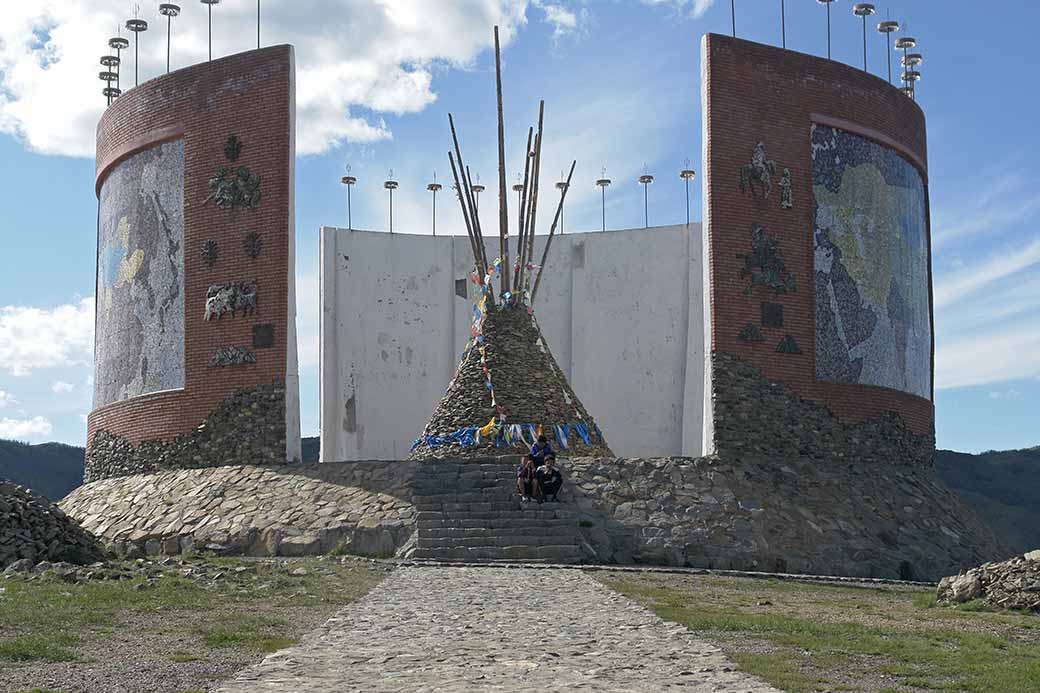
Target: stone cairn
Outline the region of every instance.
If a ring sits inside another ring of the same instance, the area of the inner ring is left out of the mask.
[[[576,163],[572,161],[539,264],[533,262],[543,131],[544,101],[539,104],[538,124],[528,129],[523,185],[520,194],[515,262],[510,263],[501,68],[498,27],[494,27],[498,123],[499,183],[499,257],[489,261],[479,219],[469,169],[464,163],[452,114],[448,116],[454,150],[448,156],[474,259],[474,269],[470,276],[476,295],[469,341],[444,397],[412,449],[411,458],[478,457],[524,452],[542,433],[560,449],[577,456],[613,456],[594,421],[578,399],[549,350],[537,324],[532,307]]]
[[[1002,562],[986,563],[955,576],[943,577],[937,588],[937,602],[945,606],[979,599],[996,608],[1040,611],[1040,550],[1035,550]]]
[[[58,561],[84,565],[104,560],[104,554],[97,541],[59,508],[46,500],[13,483],[0,479],[0,571],[16,564],[27,566],[43,562]]]

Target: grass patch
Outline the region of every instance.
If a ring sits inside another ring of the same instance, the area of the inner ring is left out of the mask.
[[[718,577],[701,578],[616,574],[600,577],[609,586],[646,605],[663,618],[680,623],[721,645],[728,655],[745,670],[786,691],[847,690],[923,690],[976,692],[1040,690],[1040,639],[1035,630],[1036,615],[992,611],[972,604],[950,609],[936,607],[931,594],[917,590],[855,588]]]
[[[149,584],[144,577],[74,584],[54,579],[4,579],[4,597],[0,602],[0,672],[6,666],[20,666],[37,661],[63,662],[80,660],[77,649],[86,639],[105,641],[133,614],[191,612],[193,625],[180,626],[177,619],[169,619],[175,634],[196,637],[200,646],[270,652],[293,643],[291,623],[283,618],[271,616],[269,612],[328,604],[337,605],[353,602],[381,580],[385,572],[363,563],[309,560],[289,563],[247,561],[240,559],[193,556],[190,568],[208,573],[212,578],[201,580],[180,575],[186,567],[175,566]],[[199,658],[179,649],[164,656],[170,662],[189,662]],[[303,566],[305,575],[289,574]]]

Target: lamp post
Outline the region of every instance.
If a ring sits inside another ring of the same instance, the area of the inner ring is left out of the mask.
[[[207,5],[208,9],[208,57],[209,61],[212,61],[212,10],[214,5],[219,4],[221,0],[200,0],[201,3]]]
[[[886,50],[888,69],[888,80],[891,85],[892,80],[891,61],[891,33],[899,30],[899,22],[887,20],[879,23],[877,27],[877,31],[885,36],[886,40]]]
[[[923,62],[923,55],[919,53],[907,53],[901,61],[904,71],[902,77],[907,82],[910,87],[910,96],[916,100],[916,82],[921,79],[921,74],[917,69]]]
[[[399,185],[397,181],[393,179],[393,172],[391,168],[388,176],[388,180],[384,181],[384,188],[388,190],[389,194],[389,233],[393,234],[393,224],[392,207],[393,191],[399,187]]]
[[[257,0],[257,48],[259,49],[261,46],[261,0]]]
[[[686,207],[686,221],[687,227],[690,223],[689,182],[696,176],[695,171],[689,168],[689,159],[686,159],[686,168],[680,171],[680,177],[685,181]]]
[[[735,0],[731,0],[731,17],[732,31],[732,35],[735,39]]]
[[[901,37],[895,40],[895,50],[902,50],[904,64],[909,50],[916,47],[917,43],[915,38],[911,37]],[[903,83],[903,91],[909,96],[913,97],[913,89],[912,85],[908,83],[905,72],[901,75]]]
[[[170,3],[163,3],[159,5],[159,14],[166,16],[168,21],[167,50],[167,68],[166,72],[170,73],[170,49],[172,26],[172,18],[180,14],[181,9],[178,5]]]
[[[485,186],[479,183],[479,173],[476,177],[477,182],[473,184],[471,189],[474,194],[474,205],[478,213],[479,211],[479,200],[480,194],[486,190]]]
[[[648,186],[653,182],[654,177],[645,172],[646,168],[644,164],[644,174],[638,177],[638,182],[644,186],[644,228],[648,228]]]
[[[348,230],[352,230],[351,205],[351,188],[355,185],[357,181],[356,177],[349,175],[350,171],[350,167],[348,164],[347,169],[348,176],[347,174],[341,178],[341,183],[347,187],[348,207]]]
[[[564,208],[565,192],[568,188],[569,184],[563,177],[563,173],[561,170],[561,180],[555,184],[556,189],[560,190],[561,195],[560,218],[560,234],[564,235]]]
[[[781,19],[782,41],[782,48],[786,49],[786,38],[785,15],[785,5],[784,0],[781,0]]]
[[[611,180],[605,176],[605,166],[601,171],[601,178],[596,181],[596,185],[601,188],[601,208],[602,224],[601,231],[605,233],[605,189],[611,184]]]
[[[109,46],[116,51],[116,72],[117,90],[121,90],[121,81],[120,77],[121,73],[121,51],[129,47],[129,40],[120,36],[109,38]]]
[[[436,195],[438,191],[442,189],[442,185],[436,182],[436,173],[434,173],[434,182],[429,183],[427,186],[427,190],[431,192],[433,201],[432,210],[432,228],[433,236],[436,236]]]
[[[139,34],[147,30],[148,26],[147,21],[135,17],[126,21],[125,28],[134,33],[135,37],[134,43],[135,53],[135,86],[137,86],[139,78]],[[138,8],[135,5],[135,16]]]
[[[830,11],[830,4],[835,0],[817,0],[818,3],[826,5],[827,13],[827,55],[828,59],[831,59],[831,34]]]
[[[111,86],[111,82],[118,80],[118,67],[120,60],[117,56],[107,55],[102,55],[99,63],[107,69],[99,73],[99,78],[106,82],[106,86],[102,93],[107,97],[107,105],[111,105],[112,99],[117,95]]]
[[[856,3],[853,7],[853,14],[862,18],[863,26],[863,49],[864,71],[868,72],[867,59],[867,44],[866,37],[867,33],[866,26],[866,18],[874,14],[876,10],[874,5],[870,3]]]

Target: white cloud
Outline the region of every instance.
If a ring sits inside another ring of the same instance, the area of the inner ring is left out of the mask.
[[[378,0],[346,3],[333,0],[311,0],[306,3],[264,3],[263,44],[292,43],[296,48],[297,67],[298,153],[320,153],[345,142],[369,142],[393,137],[381,114],[402,114],[419,112],[437,99],[432,83],[437,70],[446,67],[465,68],[492,44],[491,25],[500,25],[502,43],[507,46],[526,20],[527,0],[456,0],[434,3],[423,0]],[[5,2],[0,30],[0,132],[14,134],[35,152],[93,157],[95,125],[105,105],[98,76],[100,55],[107,53],[107,40],[126,19],[128,4],[117,0],[36,0],[29,2]],[[213,7],[213,48],[215,57],[255,48],[255,5],[239,1]],[[204,61],[207,54],[207,16],[204,6],[192,1],[173,22],[173,68]],[[139,36],[142,82],[166,70],[165,20],[151,4],[141,12],[152,28]],[[130,87],[134,67],[133,49],[124,53],[122,87]]]
[[[18,402],[11,394],[4,391],[0,389],[0,408],[4,408],[8,406],[13,406],[18,404]]]
[[[92,361],[94,320],[94,298],[82,298],[78,303],[63,304],[54,308],[40,308],[25,306],[0,306],[0,368],[15,376],[26,376],[36,369],[60,366],[87,365]]]
[[[571,9],[559,3],[546,2],[545,0],[534,0],[534,5],[542,10],[545,16],[545,21],[553,27],[553,40],[557,42],[569,35],[583,33],[590,19],[590,14],[586,8]]]
[[[667,6],[673,8],[674,10],[684,12],[689,11],[689,15],[693,18],[700,18],[714,4],[714,0],[640,0],[644,5],[655,6]]]
[[[937,307],[946,305],[975,292],[999,280],[1040,263],[1040,238],[1036,238],[1021,248],[1009,248],[1001,249],[979,264],[953,274],[936,277],[934,291],[934,302]]]
[[[1011,389],[1006,391],[995,391],[989,393],[989,399],[1005,399],[1016,398],[1020,396],[1021,392],[1015,389]]]
[[[0,418],[0,438],[21,440],[28,438],[47,436],[52,432],[52,423],[39,415],[30,419],[20,419]]]
[[[51,387],[52,391],[56,393],[66,393],[70,392],[75,388],[72,384],[62,381],[58,381],[53,383]]]
[[[941,389],[987,384],[1040,376],[1040,326],[1025,325],[1001,332],[991,333],[985,332],[949,339],[937,340],[935,359],[935,387]]]

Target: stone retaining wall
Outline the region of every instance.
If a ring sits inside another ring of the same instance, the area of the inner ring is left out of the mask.
[[[929,580],[1011,554],[973,512],[926,467],[804,458],[731,461],[709,458],[575,458],[562,460],[566,479],[561,510],[571,510],[598,563],[636,563],[707,568]],[[80,487],[61,502],[61,507],[109,546],[122,553],[174,553],[191,548],[252,555],[306,555],[342,549],[375,556],[404,555],[418,537],[414,496],[422,465],[486,464],[495,458],[473,460],[352,462],[272,467],[241,466],[169,471],[101,480]],[[517,457],[497,459],[509,471]]]
[[[865,466],[837,460],[820,461],[804,458],[788,460],[724,461],[714,458],[609,459],[577,458],[565,462],[569,483],[586,525],[584,532],[602,560],[711,568],[929,580],[1011,553],[970,509],[927,468],[895,464]]]
[[[353,462],[337,464],[283,466],[279,467],[227,466],[216,468],[174,470],[99,480],[80,487],[60,502],[61,507],[110,548],[122,554],[174,554],[189,550],[208,550],[229,554],[294,556],[324,553],[339,547],[353,553],[380,556],[394,555],[414,534],[414,511],[411,504],[410,481],[416,465],[406,462]]]
[[[814,458],[828,465],[834,460],[856,461],[865,464],[899,464],[931,466],[935,447],[934,431],[924,435],[915,434],[898,415],[892,412],[855,422],[844,422],[821,404],[801,397],[785,383],[768,379],[755,366],[744,360],[724,352],[712,352],[715,455],[724,458]]]
[[[286,408],[284,381],[270,384],[239,390],[227,398],[195,430],[179,435],[173,441],[147,440],[135,447],[130,440],[104,429],[97,430],[89,443],[85,458],[84,483],[107,478],[171,469],[212,467],[238,463],[285,464]]]

